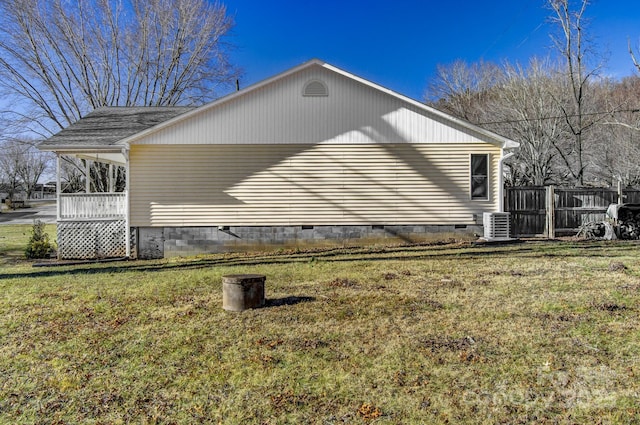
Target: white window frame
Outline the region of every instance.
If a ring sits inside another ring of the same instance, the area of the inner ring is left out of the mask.
[[[490,168],[491,170],[490,162],[491,158],[489,153],[471,153],[469,156],[469,196],[470,200],[475,201],[486,201],[490,200],[491,194],[491,175]],[[473,164],[473,158],[481,156],[486,157],[486,197],[474,197],[473,194],[474,185]]]

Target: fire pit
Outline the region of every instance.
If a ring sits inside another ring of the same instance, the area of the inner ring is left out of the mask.
[[[230,311],[243,311],[247,309],[259,308],[265,306],[265,291],[264,286],[266,278],[264,275],[250,274],[239,274],[235,275],[229,275],[223,276],[223,309]]]

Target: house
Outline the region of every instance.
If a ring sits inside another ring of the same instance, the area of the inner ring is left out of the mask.
[[[58,241],[62,257],[105,256],[123,255],[142,258],[155,258],[199,252],[216,252],[312,241],[378,240],[389,237],[415,241],[435,231],[481,231],[483,213],[502,211],[502,162],[507,151],[518,147],[517,143],[453,117],[319,60],[313,60],[199,108],[104,108],[95,111],[44,142],[40,148],[57,153],[126,167],[127,182],[124,193],[59,194]]]

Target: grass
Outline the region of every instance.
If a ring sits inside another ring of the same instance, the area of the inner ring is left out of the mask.
[[[33,228],[33,225],[0,225],[0,267],[12,264],[17,264],[23,261],[25,257],[24,253]],[[55,241],[56,233],[56,226],[52,224],[45,227],[46,231],[50,236],[52,241]]]
[[[0,269],[0,423],[190,423],[259,424],[309,423],[326,424],[361,423],[391,424],[463,423],[637,423],[640,412],[640,335],[639,330],[640,272],[638,244],[630,242],[531,242],[501,246],[474,246],[467,243],[436,246],[337,249],[304,253],[213,255],[194,258],[33,269],[28,263],[4,264]],[[236,273],[257,273],[267,275],[267,307],[233,314],[222,310],[221,276]]]

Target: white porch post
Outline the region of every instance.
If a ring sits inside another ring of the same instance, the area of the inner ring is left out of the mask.
[[[112,163],[109,163],[109,192],[111,193],[115,192],[115,180],[113,175],[114,173],[114,167]]]
[[[91,161],[87,159],[85,159],[85,170],[86,174],[85,191],[88,195],[90,192],[90,187],[91,177],[90,173]]]
[[[59,222],[61,218],[61,198],[60,200],[61,192],[61,154],[56,153],[56,217],[57,215],[56,221]]]
[[[125,222],[126,252],[126,256],[129,257],[131,256],[131,239],[130,216],[130,172],[129,149],[123,149],[123,155],[125,159]]]

